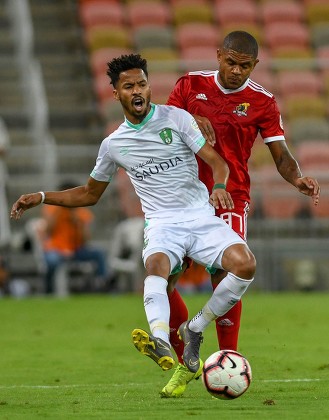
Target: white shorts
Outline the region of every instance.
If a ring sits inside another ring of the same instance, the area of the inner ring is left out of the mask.
[[[177,266],[182,264],[183,259],[186,255],[196,262],[206,267],[210,267],[222,269],[221,262],[225,249],[231,245],[240,243],[245,244],[246,242],[235,232],[219,217],[210,215],[196,220],[173,223],[165,222],[158,219],[149,220],[144,230],[144,239],[143,260],[145,264],[147,258],[154,253],[161,252],[168,256],[171,264],[171,271]]]

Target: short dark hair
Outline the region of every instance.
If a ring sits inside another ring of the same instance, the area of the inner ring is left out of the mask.
[[[147,62],[145,58],[144,60],[139,54],[130,54],[128,55],[121,55],[120,57],[114,58],[109,62],[107,64],[108,68],[107,73],[111,81],[111,83],[114,87],[116,85],[120,77],[120,73],[125,71],[137,68],[138,69],[142,69],[148,78]]]
[[[252,35],[247,32],[243,31],[233,31],[227,35],[224,39],[223,44],[223,48],[227,50],[231,49],[232,50],[241,53],[245,54],[250,55],[255,59],[257,58],[258,54],[258,44],[256,40]]]

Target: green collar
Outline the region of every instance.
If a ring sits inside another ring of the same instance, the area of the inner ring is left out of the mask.
[[[134,124],[128,121],[126,117],[125,116],[125,120],[129,127],[133,128],[134,129],[138,130],[146,124],[152,117],[155,111],[155,104],[152,103],[150,104],[151,108],[149,112],[145,118],[144,118],[142,122],[138,124]]]

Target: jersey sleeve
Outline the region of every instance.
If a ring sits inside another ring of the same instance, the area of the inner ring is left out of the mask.
[[[189,90],[190,92],[190,81],[187,75],[186,75],[179,78],[174,88],[170,94],[168,100],[166,104],[169,105],[175,106],[182,109],[187,109],[187,102],[186,102],[188,95]]]
[[[204,145],[206,141],[201,132],[199,128],[197,123],[192,115],[186,111],[182,109],[175,109],[175,120],[178,126],[178,130],[181,135],[181,137],[184,142],[196,155],[199,151]]]
[[[108,143],[111,139],[107,138],[103,140],[103,141],[100,147],[98,155],[95,166],[90,175],[93,178],[98,181],[107,182],[111,182],[112,179],[118,168],[116,164],[111,158],[108,149]]]
[[[274,141],[281,140],[285,140],[283,125],[281,115],[276,101],[273,96],[264,113],[264,117],[262,122],[260,125],[260,133],[265,143],[268,143]]]

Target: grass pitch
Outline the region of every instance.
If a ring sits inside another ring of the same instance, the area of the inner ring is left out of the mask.
[[[133,346],[130,335],[132,329],[136,327],[147,328],[141,296],[132,295],[116,296],[108,295],[76,296],[63,300],[52,298],[31,298],[22,300],[2,299],[0,303],[0,419],[153,419],[231,419],[329,419],[329,396],[328,294],[258,294],[254,292],[247,293],[245,297],[239,350],[247,357],[252,367],[253,381],[248,391],[236,400],[224,401],[211,398],[204,388],[201,380],[191,383],[183,397],[178,399],[160,399],[158,393],[171,376],[171,372],[164,372],[150,359],[139,354]],[[205,358],[217,349],[214,327],[210,326],[206,331],[200,354]],[[209,295],[186,296],[191,315],[202,307]]]

